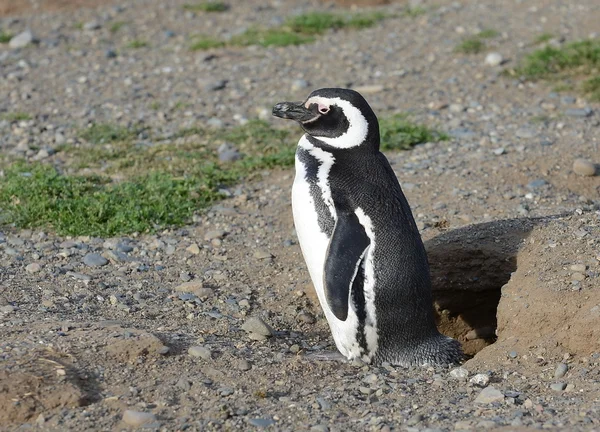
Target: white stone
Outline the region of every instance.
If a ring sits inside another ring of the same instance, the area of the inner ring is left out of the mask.
[[[485,59],[485,64],[493,67],[502,64],[503,60],[504,60],[501,54],[496,52],[488,53]]]

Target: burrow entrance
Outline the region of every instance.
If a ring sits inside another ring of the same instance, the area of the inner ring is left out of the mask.
[[[447,232],[425,242],[431,270],[434,305],[438,327],[441,332],[458,340],[463,346],[466,356],[472,356],[496,340],[496,315],[501,296],[501,288],[509,281],[512,272],[516,271],[516,256],[519,246],[531,229],[531,225],[519,220],[505,220],[471,226]]]

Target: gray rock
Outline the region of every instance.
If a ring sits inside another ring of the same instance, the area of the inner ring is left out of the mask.
[[[584,176],[594,176],[596,173],[596,165],[590,161],[583,159],[576,159],[573,164],[573,170],[576,174]]]
[[[556,368],[555,370],[554,377],[557,379],[564,377],[568,370],[568,365],[564,363],[559,363]]]
[[[122,418],[123,422],[131,426],[136,426],[136,427],[149,424],[156,421],[156,417],[154,414],[150,413],[134,411],[130,410],[126,410],[123,414]]]
[[[218,149],[218,157],[221,162],[230,162],[238,160],[243,158],[243,156],[232,144],[228,143],[223,143]]]
[[[565,115],[572,117],[583,118],[585,118],[591,116],[593,112],[592,109],[588,108],[570,108],[565,111]]]
[[[554,383],[550,385],[550,387],[553,391],[562,392],[568,386],[564,383]]]
[[[252,365],[248,361],[244,359],[240,359],[237,363],[237,368],[242,371],[247,371],[251,369],[252,367]]]
[[[259,317],[249,317],[246,321],[241,328],[248,333],[252,333],[263,336],[268,337],[273,336],[273,330],[269,325],[265,323],[263,319]]]
[[[505,148],[501,147],[493,150],[493,153],[498,156],[506,153]]]
[[[452,369],[449,374],[453,378],[459,380],[466,380],[469,374],[468,370],[462,367],[457,367],[459,368]]]
[[[116,58],[118,54],[117,53],[114,49],[107,49],[105,52],[105,57],[109,59]]]
[[[83,29],[88,31],[100,29],[101,27],[101,23],[95,20],[91,20],[93,21],[86,22],[83,26]]]
[[[90,267],[100,267],[105,265],[109,262],[106,258],[101,255],[97,253],[90,253],[85,256],[83,260],[84,264]]]
[[[548,184],[544,179],[537,179],[530,182],[526,185],[527,188],[531,190],[539,189],[539,188]]]
[[[78,280],[84,281],[85,282],[89,282],[92,278],[91,276],[81,273],[71,271],[67,271],[66,275]]]
[[[533,138],[537,136],[537,132],[533,129],[529,128],[521,128],[516,130],[515,134],[518,138],[527,139]]]
[[[301,79],[297,79],[292,82],[290,89],[292,92],[296,92],[305,89],[309,86],[309,83],[305,80]]]
[[[188,354],[193,357],[197,357],[201,358],[205,360],[210,360],[212,357],[212,352],[207,348],[203,346],[193,346],[188,349]]]
[[[319,424],[320,425],[315,425],[311,427],[310,432],[329,432],[329,430],[328,426]]]
[[[206,84],[205,89],[209,91],[216,91],[224,89],[227,85],[228,81],[226,80],[217,80]]]
[[[226,232],[222,230],[212,230],[207,232],[206,232],[204,236],[204,240],[209,241],[213,240],[214,239],[222,239],[226,234]]]
[[[275,423],[275,421],[269,418],[255,418],[253,419],[249,419],[249,423],[254,426],[262,428],[265,428]]]
[[[22,48],[27,46],[36,41],[36,40],[33,34],[30,30],[27,30],[13,37],[9,42],[9,47],[13,49]]]
[[[489,383],[490,379],[488,375],[479,373],[473,376],[469,381],[470,382],[479,386],[485,386]]]
[[[504,394],[493,386],[490,386],[483,389],[476,398],[474,402],[478,404],[490,404],[496,402],[503,402],[504,398]]]
[[[41,271],[42,267],[39,263],[32,263],[28,265],[27,265],[25,269],[27,272],[32,274]]]
[[[450,130],[448,133],[451,137],[459,139],[467,139],[475,137],[477,134],[473,131],[469,129],[465,128],[455,128],[457,129]]]

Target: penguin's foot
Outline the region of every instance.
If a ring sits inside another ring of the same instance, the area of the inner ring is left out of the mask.
[[[326,351],[322,351],[307,353],[304,357],[309,360],[316,361],[328,361],[345,362],[348,360],[338,351]]]

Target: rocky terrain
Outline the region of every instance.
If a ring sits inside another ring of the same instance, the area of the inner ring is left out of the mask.
[[[272,104],[284,100],[302,100],[313,88],[348,85],[362,92],[379,116],[409,112],[412,119],[447,133],[449,140],[418,145],[409,151],[387,153],[408,198],[428,250],[440,330],[461,340],[470,360],[451,368],[403,368],[317,360],[314,355],[335,349],[297,245],[290,209],[291,168],[270,168],[224,190],[225,199],[196,214],[185,226],[115,237],[59,236],[51,228],[21,229],[9,224],[0,225],[0,429],[5,430],[197,430],[424,431],[479,430],[519,431],[538,430],[600,431],[600,175],[600,105],[573,88],[557,89],[556,82],[523,80],[512,72],[526,54],[545,44],[556,46],[599,37],[600,5],[595,1],[538,0],[501,2],[450,1],[396,2],[353,11],[378,11],[390,15],[370,28],[329,30],[307,44],[282,47],[224,45],[205,50],[189,49],[200,34],[226,41],[257,25],[280,26],[290,16],[313,11],[343,11],[340,6],[317,1],[233,1],[222,13],[199,12],[182,1],[133,0],[95,3],[82,9],[77,2],[42,2],[29,8],[9,0],[0,20],[0,34],[12,35],[0,47],[0,158],[3,170],[18,159],[76,171],[69,148],[89,149],[80,132],[94,122],[142,128],[136,139],[141,147],[174,140],[178,131],[197,126],[228,129],[258,117],[285,129],[269,116]],[[468,54],[456,49],[465,39],[486,31],[490,34],[479,53]],[[295,141],[301,132],[290,128]]]

